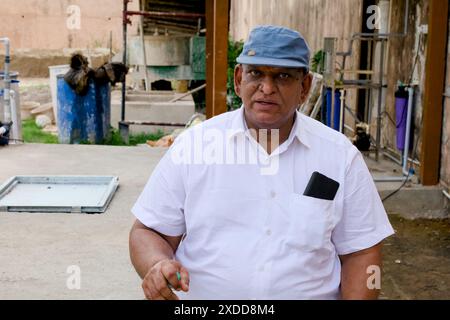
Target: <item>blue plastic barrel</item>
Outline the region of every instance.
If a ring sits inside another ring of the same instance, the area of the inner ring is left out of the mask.
[[[57,105],[59,142],[66,144],[76,144],[83,143],[100,144],[107,138],[109,134],[111,110],[111,105],[110,84],[98,84],[93,79],[89,80],[87,95],[82,96],[78,95],[66,82],[63,75],[57,76]]]
[[[335,90],[335,100],[334,117],[333,126],[332,128],[339,131],[340,117],[341,99],[341,95],[340,91]],[[326,95],[326,125],[330,127],[331,127],[332,118],[332,112],[331,108],[332,104],[332,90],[331,88],[327,88]]]

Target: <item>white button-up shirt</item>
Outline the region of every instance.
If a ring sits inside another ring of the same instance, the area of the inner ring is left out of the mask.
[[[132,211],[138,220],[148,227],[168,236],[185,235],[176,252],[176,258],[190,272],[190,289],[188,293],[177,293],[183,299],[338,299],[341,276],[340,256],[369,248],[391,235],[393,231],[371,176],[361,154],[345,136],[298,112],[289,139],[269,155],[246,130],[243,108],[220,115],[188,130],[178,138],[155,169]],[[304,196],[303,192],[311,176],[316,170],[341,184],[333,201]]]

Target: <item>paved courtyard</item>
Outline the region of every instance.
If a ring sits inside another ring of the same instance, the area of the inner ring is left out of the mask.
[[[128,233],[134,219],[130,210],[156,164],[164,153],[166,149],[151,149],[145,146],[133,147],[124,147],[73,145],[25,144],[0,148],[0,183],[15,175],[113,175],[119,177],[120,185],[107,211],[101,215],[38,213],[0,213],[0,299],[142,299],[140,281],[129,260],[128,245]],[[420,220],[410,221],[391,214],[391,220],[398,234],[387,240],[385,248],[385,275],[383,279],[382,299],[450,299],[450,220]],[[81,289],[69,290],[66,283],[71,274],[67,273],[69,266],[77,266],[81,272]]]

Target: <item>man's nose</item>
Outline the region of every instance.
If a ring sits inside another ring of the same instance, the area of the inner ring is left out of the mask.
[[[276,90],[276,84],[273,78],[268,76],[265,76],[261,81],[259,85],[259,89],[266,95],[268,95],[273,94]]]

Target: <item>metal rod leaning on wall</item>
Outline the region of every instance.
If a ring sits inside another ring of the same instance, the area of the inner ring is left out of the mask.
[[[169,103],[173,103],[178,101],[186,97],[203,89],[206,88],[206,84],[204,84],[200,86],[183,94],[180,96],[176,97],[173,99],[169,101]]]

